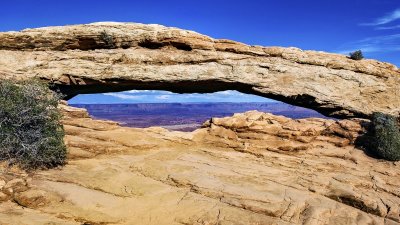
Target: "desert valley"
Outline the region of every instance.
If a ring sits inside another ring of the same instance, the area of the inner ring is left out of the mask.
[[[278,102],[264,103],[249,103],[244,102],[240,103],[151,103],[129,104],[75,104],[70,106],[87,109],[89,114],[94,118],[98,119],[109,120],[117,122],[122,126],[142,128],[157,126],[169,129],[175,131],[193,131],[201,126],[206,121],[213,117],[224,117],[231,116],[235,113],[240,113],[255,110],[262,112],[267,112],[296,119],[313,117],[322,118],[328,118],[315,111]]]

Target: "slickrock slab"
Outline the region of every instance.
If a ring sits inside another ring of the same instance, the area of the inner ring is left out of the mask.
[[[172,132],[162,128],[137,129],[120,127],[116,123],[91,119],[84,111],[61,105],[66,112],[64,123],[67,135],[65,139],[69,150],[69,163],[63,168],[37,172],[24,179],[24,190],[8,197],[11,201],[0,203],[0,224],[43,224],[47,223],[64,224],[211,224],[329,224],[333,225],[364,224],[400,225],[399,207],[400,203],[400,164],[378,160],[366,155],[352,144],[359,134],[363,133],[362,120],[347,120],[339,121],[320,119],[308,119],[294,120],[280,116],[253,111],[224,118],[214,118],[204,124],[203,128],[190,133]]]

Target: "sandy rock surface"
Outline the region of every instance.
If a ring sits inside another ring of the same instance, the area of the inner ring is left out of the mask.
[[[65,167],[31,174],[19,174],[15,171],[8,171],[9,175],[0,175],[0,191],[7,198],[0,197],[0,224],[181,224],[360,224],[400,224],[399,210],[400,202],[400,164],[378,160],[367,156],[363,151],[356,149],[352,143],[363,130],[360,120],[347,120],[339,121],[320,119],[308,119],[294,120],[270,114],[253,111],[224,118],[214,118],[204,124],[202,128],[191,133],[173,132],[160,128],[135,129],[121,127],[115,122],[92,120],[84,110],[63,106],[66,116],[64,122],[67,135],[65,139],[69,152],[69,162]],[[10,186],[14,191],[7,191]]]
[[[400,163],[388,162],[372,158],[354,144],[364,132],[366,121],[361,119],[333,120],[311,118],[298,120],[252,111],[224,118],[214,118],[204,123],[202,128],[192,132],[173,132],[157,127],[142,129],[121,127],[118,123],[91,119],[86,110],[60,105],[64,113],[65,142],[68,148],[68,164],[61,168],[28,173],[4,164],[0,164],[0,224],[181,224],[244,224],[329,224],[333,225],[362,224],[400,225]],[[106,22],[81,25],[28,29],[18,32],[0,32],[0,78],[21,79],[38,77],[52,84],[69,98],[81,93],[91,93],[137,89],[167,90],[177,92],[209,92],[232,90],[255,94],[314,109],[324,114],[340,118],[366,117],[377,111],[400,116],[400,71],[396,66],[373,60],[354,61],[343,55],[289,48],[252,46],[228,40],[216,39],[190,31],[156,25]]]

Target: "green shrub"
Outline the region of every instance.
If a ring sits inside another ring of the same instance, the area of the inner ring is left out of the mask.
[[[354,60],[362,60],[364,58],[363,54],[361,50],[357,50],[357,51],[349,53],[349,57]]]
[[[64,133],[62,125],[60,124],[61,114],[57,108],[59,96],[51,91],[46,84],[36,80],[17,82],[5,80],[0,82],[0,160],[7,161],[11,164],[17,164],[26,169],[49,168],[64,164],[66,159],[66,148],[63,141]]]
[[[393,116],[381,113],[373,113],[369,130],[369,135],[371,139],[369,142],[371,152],[384,159],[392,161],[396,161],[400,160],[400,128],[397,119]]]
[[[103,41],[106,48],[110,48],[111,49],[116,47],[113,39],[113,36],[109,34],[108,34],[105,30],[100,33],[100,40]]]

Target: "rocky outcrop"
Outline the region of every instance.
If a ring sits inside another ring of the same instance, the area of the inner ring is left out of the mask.
[[[369,123],[369,121],[357,119],[336,121],[318,118],[310,118],[294,120],[283,116],[278,116],[268,113],[253,111],[236,114],[234,116],[225,118],[213,118],[205,123],[202,127],[206,128],[198,133],[205,132],[205,136],[198,135],[197,138],[203,142],[210,143],[236,149],[240,151],[251,151],[250,153],[257,155],[257,149],[263,151],[266,149],[269,151],[300,154],[316,146],[331,145],[338,147],[344,147],[353,145],[358,137],[366,132],[364,127]]]
[[[304,119],[296,120],[254,111],[223,118],[214,118],[204,124],[203,128],[190,133],[173,132],[157,127],[142,129],[121,127],[114,122],[91,119],[84,110],[61,105],[66,115],[63,122],[66,132],[65,140],[69,151],[69,163],[63,168],[27,174],[0,176],[0,193],[5,192],[6,200],[0,200],[0,223],[5,224],[206,224],[335,224],[372,224],[391,225],[400,224],[400,164],[370,158],[352,144],[357,137],[364,132],[360,123],[369,122],[355,119],[339,121],[320,119]],[[9,186],[15,191],[10,195]]]
[[[177,92],[211,92],[231,89],[276,99],[292,104],[314,109],[326,115],[337,117],[368,117],[374,110],[395,115],[400,114],[400,73],[398,68],[393,65],[372,60],[354,61],[342,55],[311,51],[304,51],[294,48],[250,46],[232,41],[215,39],[190,31],[156,25],[148,25],[129,23],[95,23],[83,25],[29,29],[18,32],[10,32],[0,33],[0,78],[24,79],[30,77],[39,77],[55,84],[69,98],[81,93],[90,93],[139,89],[159,89]]]

